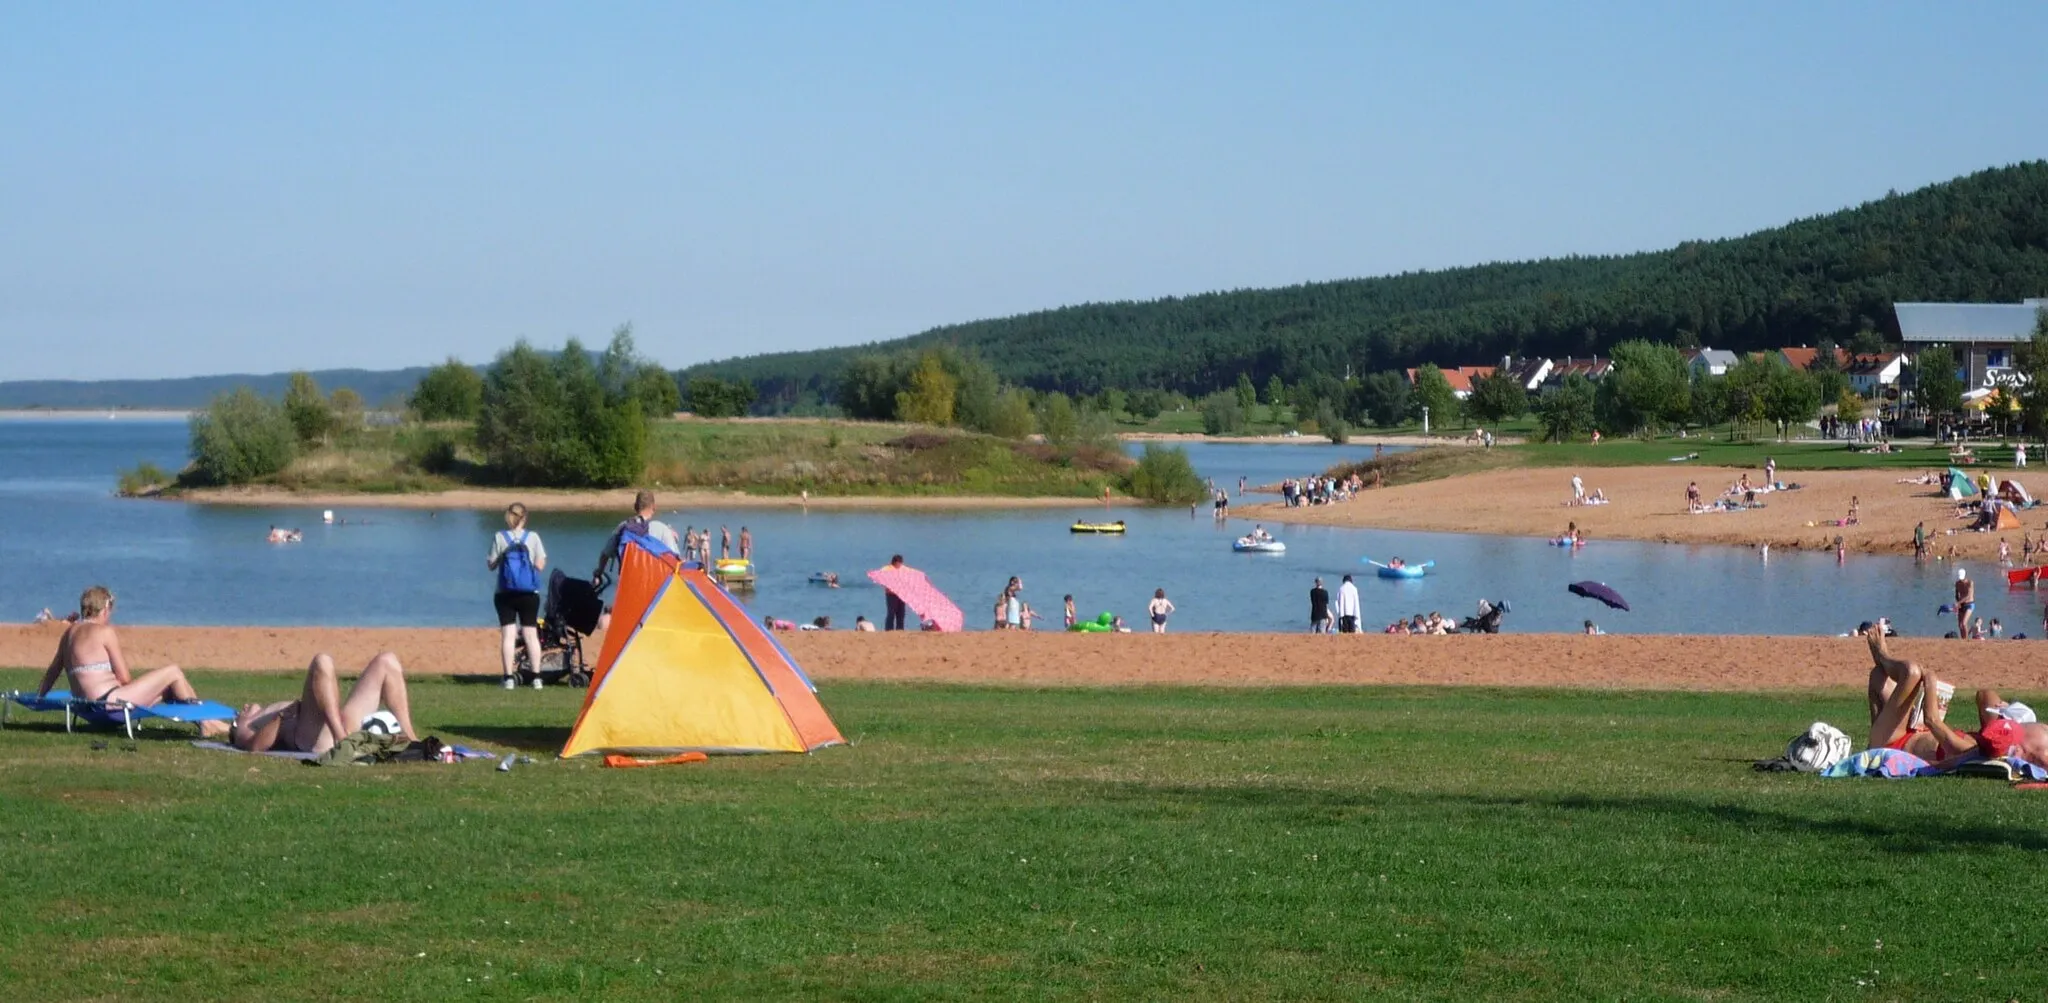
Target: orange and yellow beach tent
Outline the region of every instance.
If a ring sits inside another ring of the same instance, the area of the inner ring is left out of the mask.
[[[605,637],[581,713],[562,752],[563,757],[593,754],[665,754],[688,751],[731,753],[806,752],[845,741],[815,696],[815,688],[782,645],[696,563],[685,563],[659,543],[628,534],[623,544],[612,624]]]

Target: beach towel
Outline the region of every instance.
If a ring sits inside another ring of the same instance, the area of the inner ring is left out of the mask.
[[[1929,764],[1921,758],[1900,750],[1885,748],[1864,750],[1849,756],[1819,775],[1830,778],[1855,777],[1878,777],[1897,779],[1935,775]]]
[[[269,750],[261,752],[255,752],[238,748],[227,743],[216,741],[194,741],[190,744],[196,748],[212,751],[248,755],[256,755],[302,761],[309,761],[315,758],[315,754],[309,752]]]
[[[929,582],[924,573],[908,566],[898,567],[886,566],[867,572],[867,577],[903,601],[904,605],[922,619],[935,622],[941,632],[958,632],[964,628],[964,615],[954,603]]]

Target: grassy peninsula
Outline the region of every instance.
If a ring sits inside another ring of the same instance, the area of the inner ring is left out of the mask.
[[[1056,447],[961,431],[901,424],[789,419],[684,419],[650,421],[644,469],[634,483],[665,488],[785,496],[966,496],[1099,498],[1105,486],[1120,492],[1135,463],[1114,447],[1083,445]],[[307,493],[400,494],[511,486],[485,462],[471,426],[456,421],[369,428],[348,438],[304,451],[277,473],[246,482],[249,486]],[[174,484],[162,490],[174,496],[196,485]]]

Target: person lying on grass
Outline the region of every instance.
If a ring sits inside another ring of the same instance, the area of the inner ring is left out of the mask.
[[[2025,705],[2010,703],[1993,690],[1980,688],[1976,694],[1980,728],[1973,732],[1957,732],[1943,720],[1947,702],[1937,698],[1935,682],[1922,689],[1923,714],[1928,731],[1938,740],[1942,759],[1930,761],[1941,767],[1952,766],[1977,757],[1994,759],[2016,754],[2043,767],[2048,767],[2048,731],[2032,721],[2033,713]]]
[[[197,702],[198,695],[178,665],[168,665],[131,678],[116,633],[110,622],[115,601],[112,592],[96,584],[81,594],[78,620],[66,629],[38,688],[38,697],[46,696],[61,673],[67,676],[74,698],[98,702],[123,702],[140,707],[153,707],[167,697],[174,702]],[[200,722],[202,734],[215,738],[227,733],[226,725],[219,721]]]
[[[343,738],[361,729],[364,719],[382,709],[389,710],[399,723],[400,735],[407,743],[419,739],[409,714],[409,703],[402,664],[396,655],[387,651],[372,658],[345,697],[341,695],[333,658],[324,652],[315,656],[308,667],[301,696],[296,700],[265,705],[249,704],[235,718],[231,741],[235,747],[253,752],[282,751],[324,753]]]
[[[1872,720],[1867,748],[1891,748],[1905,751],[1931,762],[1939,758],[1939,742],[1925,726],[1915,727],[1912,714],[1921,699],[1920,691],[1926,676],[1916,663],[1890,656],[1886,640],[1887,619],[1881,618],[1874,623],[1867,621],[1858,626],[1857,633],[1865,638],[1873,663],[1867,686],[1867,701]],[[1945,701],[1939,705],[1945,711]]]

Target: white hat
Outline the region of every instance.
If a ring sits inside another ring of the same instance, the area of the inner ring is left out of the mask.
[[[1956,577],[1959,581],[1966,579],[1966,569],[1960,567],[1956,569]]]
[[[2010,702],[2001,706],[1989,709],[1992,713],[2007,720],[2021,724],[2036,723],[2036,716],[2032,709],[2023,703]]]

